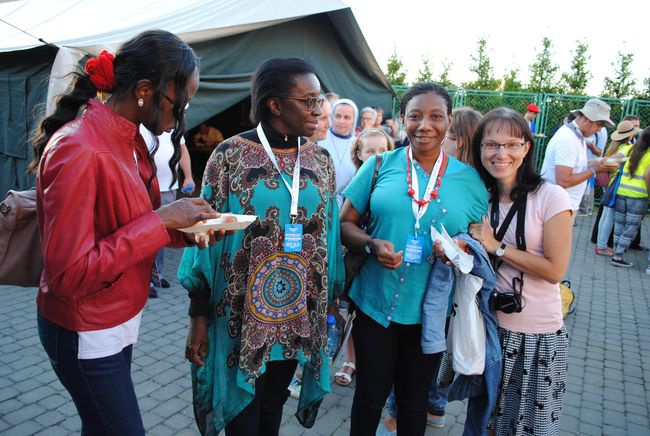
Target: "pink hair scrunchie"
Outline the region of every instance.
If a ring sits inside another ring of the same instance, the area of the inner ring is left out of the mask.
[[[105,50],[104,50],[95,58],[90,58],[86,63],[85,70],[94,86],[100,91],[110,92],[113,88],[115,83],[115,79],[113,65],[113,61],[115,57],[113,54]]]

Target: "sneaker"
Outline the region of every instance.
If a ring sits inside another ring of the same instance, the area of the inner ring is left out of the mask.
[[[647,275],[650,275],[650,265],[649,265],[646,270],[647,271],[645,271]]]
[[[151,283],[149,293],[149,298],[157,298],[158,296],[158,292],[156,288]]]
[[[434,417],[431,415],[427,414],[427,426],[433,427],[436,428],[443,428],[445,424],[445,417],[444,415],[436,417]]]
[[[160,287],[164,289],[167,289],[171,287],[171,285],[166,279],[162,278],[160,281]]]
[[[288,388],[289,392],[290,392],[290,396],[296,399],[299,399],[301,390],[301,381],[294,378]]]
[[[597,246],[596,245],[595,250],[596,255],[603,256],[613,257],[615,253],[613,249],[608,247],[601,248]]]
[[[622,258],[618,259],[616,258],[612,258],[611,263],[613,265],[619,267],[629,268],[633,266],[633,263],[627,261]]]

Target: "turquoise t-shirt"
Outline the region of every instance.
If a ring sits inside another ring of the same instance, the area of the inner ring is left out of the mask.
[[[361,310],[378,323],[386,327],[392,322],[403,324],[421,324],[422,304],[432,264],[428,262],[432,252],[433,243],[430,236],[430,227],[432,223],[439,231],[441,222],[451,236],[468,231],[468,225],[473,222],[480,222],[483,215],[487,214],[488,196],[487,191],[477,172],[473,168],[451,157],[440,186],[438,199],[431,202],[420,222],[419,234],[425,238],[421,264],[404,263],[396,270],[390,270],[381,266],[375,256],[370,256],[352,283],[349,295]],[[411,206],[412,199],[408,194],[406,166],[406,146],[383,154],[383,159],[374,190],[370,192],[376,157],[372,157],[365,162],[343,193],[359,213],[364,213],[370,196],[371,219],[369,229],[372,237],[393,242],[396,251],[405,250],[407,237],[414,235],[415,218]],[[429,180],[429,175],[415,162],[421,197]]]

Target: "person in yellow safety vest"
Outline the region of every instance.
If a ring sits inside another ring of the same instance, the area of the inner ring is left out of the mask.
[[[635,236],[648,209],[648,186],[650,186],[650,127],[642,131],[638,142],[634,146],[629,154],[630,158],[625,164],[618,189],[615,208],[616,212],[615,218],[614,239],[615,253],[611,261],[612,265],[622,267],[632,267],[633,263],[626,261],[623,257],[632,240]]]

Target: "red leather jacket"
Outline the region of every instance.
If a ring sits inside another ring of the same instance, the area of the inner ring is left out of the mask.
[[[87,108],[81,117],[65,125],[54,134],[44,151],[37,177],[37,209],[44,261],[44,267],[37,299],[38,309],[44,318],[70,331],[86,331],[114,327],[132,318],[143,308],[148,297],[150,275],[157,251],[167,245],[186,245],[181,233],[167,230],[159,216],[153,210],[160,206],[159,186],[155,178],[148,193],[146,185],[152,172],[147,156],[147,149],[136,125],[114,113],[110,108],[95,100],[90,100]],[[137,166],[133,153],[137,153]]]

